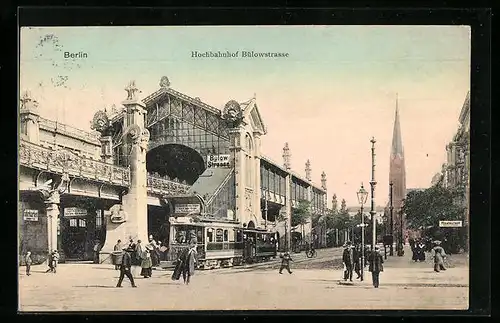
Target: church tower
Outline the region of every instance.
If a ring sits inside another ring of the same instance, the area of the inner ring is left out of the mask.
[[[393,198],[394,230],[395,234],[401,232],[401,223],[403,226],[403,237],[406,236],[405,231],[405,221],[404,216],[401,222],[402,215],[401,211],[404,199],[406,195],[406,178],[405,163],[400,124],[398,104],[398,100],[396,96],[396,102],[395,119],[394,123],[392,144],[390,158],[390,166],[389,181],[393,183],[392,194]]]

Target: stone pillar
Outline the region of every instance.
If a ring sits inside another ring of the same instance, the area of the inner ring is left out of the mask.
[[[58,218],[60,213],[59,208],[60,198],[59,200],[59,195],[57,192],[53,192],[44,202],[46,206],[47,224],[47,229],[48,247],[49,251],[52,251],[58,249]]]
[[[239,221],[243,224],[248,223],[250,220],[248,215],[245,211],[246,205],[246,194],[245,189],[246,185],[245,180],[245,155],[242,149],[242,142],[244,142],[244,128],[241,126],[232,128],[229,132],[230,136],[230,146],[229,148],[231,156],[231,164],[234,168],[235,176],[235,181],[236,191],[235,189],[236,208],[235,213],[237,221]]]
[[[101,262],[105,261],[106,255],[112,252],[117,240],[121,239],[124,244],[131,238],[135,241],[140,240],[147,242],[148,232],[147,183],[146,156],[149,139],[149,131],[145,128],[144,123],[146,111],[144,105],[136,96],[138,90],[135,86],[135,82],[131,81],[125,90],[128,92],[128,98],[122,103],[126,109],[124,120],[124,144],[129,152],[128,163],[130,170],[130,186],[128,191],[122,198],[122,212],[119,214],[126,214],[126,218],[113,221],[110,215],[105,216],[108,226],[107,225],[106,241],[101,251]]]
[[[21,139],[24,135],[27,140],[38,145],[39,141],[39,121],[38,102],[32,98],[30,92],[26,91],[23,95],[21,99],[20,117],[21,127]]]
[[[261,191],[262,193],[261,186],[261,174],[260,170],[261,152],[260,150],[261,146],[261,141],[260,134],[254,132],[254,140],[253,163],[252,167],[254,168],[253,174],[254,178],[252,179],[254,183],[254,195],[253,212],[256,216],[260,224],[262,222]]]
[[[286,239],[287,237],[286,245],[286,249],[290,251],[291,245],[291,225],[292,203],[292,196],[291,185],[292,181],[291,168],[291,156],[289,146],[286,142],[283,151],[283,163],[284,167],[287,172],[285,179],[285,203],[284,210],[286,214],[286,220],[287,224],[286,229]]]

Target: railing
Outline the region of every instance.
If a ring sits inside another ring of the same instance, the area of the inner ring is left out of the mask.
[[[83,140],[97,144],[101,144],[99,140],[101,134],[89,132],[67,125],[54,121],[40,117],[39,120],[39,126],[44,129],[54,132],[60,132],[66,135],[74,137]]]
[[[152,193],[156,193],[170,195],[179,195],[186,194],[190,188],[190,186],[185,184],[178,183],[167,179],[148,174],[147,179],[147,186],[148,192]]]
[[[67,150],[60,149],[54,150],[47,148],[22,140],[19,145],[19,163],[24,166],[37,169],[44,170],[54,173],[62,174],[66,173],[73,176],[126,187],[130,186],[130,172],[129,168],[125,168],[79,156]]]

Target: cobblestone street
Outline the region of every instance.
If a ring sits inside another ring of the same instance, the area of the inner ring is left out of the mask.
[[[454,262],[460,265],[450,267],[447,271],[435,273],[429,263],[412,263],[405,258],[390,257],[381,276],[381,287],[375,290],[371,285],[371,275],[367,271],[364,282],[355,281],[352,285],[339,284],[342,273],[340,269],[302,269],[309,260],[305,259],[292,265],[293,274],[284,273],[280,275],[276,269],[252,267],[246,269],[242,267],[196,272],[191,284],[187,286],[182,284],[182,280],[174,282],[170,279],[171,271],[155,270],[151,279],[136,278],[138,288],[131,288],[128,279],[124,281],[123,288],[115,288],[119,273],[107,265],[79,264],[60,264],[57,274],[44,274],[45,266],[34,266],[32,270],[33,274],[27,278],[24,273],[24,267],[20,267],[20,311],[65,311],[160,310],[244,310],[299,309],[334,310],[343,309],[468,309],[468,268],[459,261]],[[322,253],[326,255],[329,251],[322,251],[316,261],[320,261]],[[135,277],[139,272],[140,268],[134,268]],[[449,260],[453,264],[453,255]]]

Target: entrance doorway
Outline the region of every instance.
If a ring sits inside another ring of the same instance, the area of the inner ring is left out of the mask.
[[[86,261],[93,260],[94,256],[94,248],[97,242],[102,247],[105,241],[106,231],[103,211],[98,202],[92,201],[87,201],[83,203],[79,200],[66,200],[61,208],[60,221],[59,249],[61,254],[61,261]]]
[[[162,245],[168,246],[170,231],[169,215],[169,211],[167,207],[164,207],[148,205],[148,236],[153,235],[154,239],[158,242],[162,242]]]

